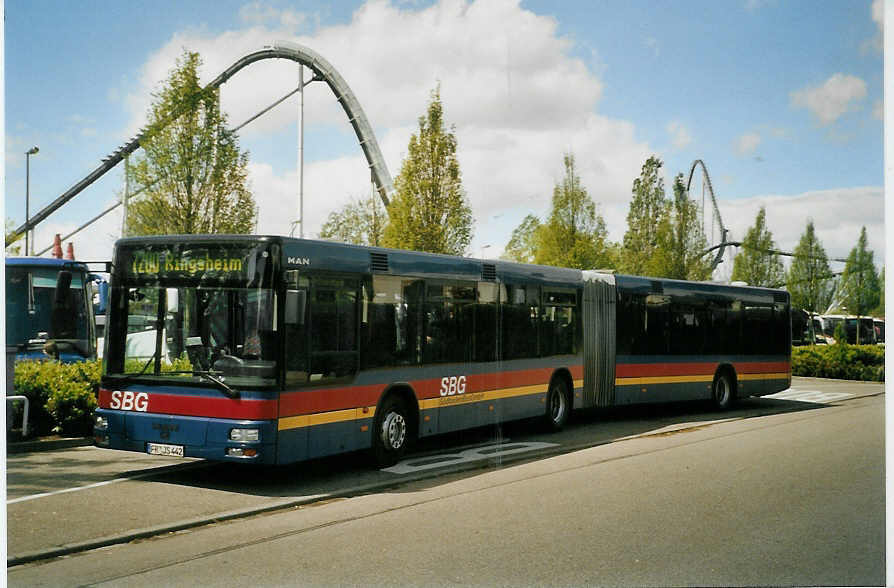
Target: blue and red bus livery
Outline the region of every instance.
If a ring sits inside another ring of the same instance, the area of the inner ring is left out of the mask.
[[[573,409],[706,398],[725,409],[738,398],[775,393],[790,386],[789,294],[776,290],[656,279],[276,237],[220,236],[124,238],[117,243],[111,280],[103,377],[95,428],[97,445],[156,454],[282,464],[349,451],[370,449],[380,463],[394,463],[416,438],[536,416],[552,429],[562,428]]]

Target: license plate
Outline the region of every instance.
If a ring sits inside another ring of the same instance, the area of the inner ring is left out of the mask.
[[[151,455],[167,456],[180,457],[184,457],[184,446],[163,444],[147,443],[147,453]]]

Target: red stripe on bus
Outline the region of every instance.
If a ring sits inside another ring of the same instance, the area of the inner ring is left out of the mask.
[[[376,405],[387,384],[304,389],[282,392],[278,416],[285,417],[356,408]],[[468,375],[462,373],[462,369],[445,369],[444,377],[465,376],[466,394],[485,391],[548,383],[556,368],[549,368]],[[408,382],[419,400],[436,398],[440,397],[442,382],[441,377],[422,380],[412,380]],[[584,366],[574,366],[569,368],[573,379],[581,379]]]
[[[267,420],[277,418],[276,399],[230,399],[225,397],[217,398],[203,396],[166,394],[155,392],[143,392],[119,391],[121,395],[117,406],[113,407],[112,390],[100,389],[98,403],[101,409],[128,410],[132,412],[142,412],[183,416],[209,417],[245,420]],[[146,394],[149,398],[144,410],[128,409],[139,404],[133,401],[135,394]],[[132,397],[129,403],[126,396],[129,392]]]
[[[656,363],[616,364],[616,377],[620,378],[631,377],[650,377],[700,375],[712,375],[715,371],[720,362],[711,362]],[[733,362],[734,369],[739,373],[746,374],[786,372],[790,370],[790,362]]]

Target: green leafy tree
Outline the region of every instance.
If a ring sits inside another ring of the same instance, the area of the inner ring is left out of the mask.
[[[668,208],[668,214],[663,215],[658,224],[658,246],[655,256],[656,271],[653,275],[667,278],[687,280],[708,280],[711,275],[711,259],[704,253],[708,246],[701,222],[697,204],[688,197],[682,174],[678,174],[674,181],[674,199]]]
[[[538,247],[538,237],[543,225],[540,220],[536,215],[528,214],[524,219],[520,225],[513,230],[510,240],[505,248],[503,257],[508,260],[523,263],[534,263]]]
[[[785,283],[783,266],[778,254],[772,252],[776,247],[771,234],[766,225],[766,209],[762,206],[757,215],[754,225],[749,228],[742,243],[742,249],[735,258],[731,277],[732,281],[742,281],[752,286],[773,287],[779,287]]]
[[[594,269],[607,267],[609,260],[607,244],[607,230],[603,218],[597,214],[595,204],[581,184],[581,180],[576,171],[574,155],[569,153],[564,156],[565,175],[560,183],[556,184],[553,191],[551,210],[548,218],[537,233],[537,249],[535,255],[535,262],[541,264],[582,269]]]
[[[865,225],[861,231],[857,244],[851,251],[847,259],[840,285],[843,303],[845,304],[848,313],[860,316],[866,315],[878,306],[881,293],[881,288],[877,272],[874,263],[874,253],[867,249],[867,238]],[[859,328],[858,320],[857,341],[859,345],[861,335]]]
[[[131,186],[144,189],[143,195],[128,205],[127,232],[133,235],[219,233],[249,233],[253,228],[256,210],[254,200],[247,186],[247,152],[240,151],[237,135],[226,128],[227,116],[220,110],[218,89],[203,91],[199,83],[198,70],[202,61],[197,53],[185,51],[160,91],[154,94],[148,117],[147,139],[142,142],[143,155],[136,157],[129,167]]]
[[[396,194],[388,208],[389,220],[384,233],[384,246],[396,248],[459,255],[465,253],[472,239],[473,223],[471,208],[462,186],[460,167],[456,156],[457,144],[454,127],[449,130],[445,127],[443,107],[438,88],[432,91],[426,114],[418,119],[419,131],[412,135],[408,147],[408,154],[396,179]]]
[[[6,245],[6,253],[9,255],[19,255],[22,249],[18,243],[24,237],[24,233],[19,234],[15,233],[15,221],[11,219],[7,218],[5,222],[5,242],[9,245]]]
[[[657,156],[650,156],[642,166],[641,175],[633,181],[632,198],[627,217],[628,227],[623,239],[621,266],[622,271],[637,275],[655,275],[661,272],[663,267],[668,263],[667,258],[661,251],[660,234],[670,229],[667,223],[668,204],[665,194],[664,181],[660,174],[663,163]]]
[[[319,234],[321,238],[332,239],[347,243],[375,246],[382,246],[387,217],[387,213],[376,193],[365,199],[358,198],[349,202],[339,210],[330,213]]]
[[[833,276],[831,271],[826,253],[815,233],[813,220],[808,220],[806,229],[794,251],[794,255],[787,277],[787,288],[791,295],[791,302],[793,306],[812,312],[823,312],[831,302],[834,285],[832,281]]]

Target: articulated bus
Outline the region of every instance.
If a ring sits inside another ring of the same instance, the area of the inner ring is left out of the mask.
[[[547,428],[562,429],[573,409],[712,398],[719,408],[727,408],[738,398],[776,393],[790,386],[791,329],[789,295],[777,290],[636,277],[271,236],[221,236],[133,237],[117,241],[111,277],[102,382],[94,432],[97,446],[155,454],[271,464],[283,464],[350,451],[370,450],[378,464],[394,464],[416,438],[536,416]],[[137,334],[127,327],[138,322],[146,326]]]

